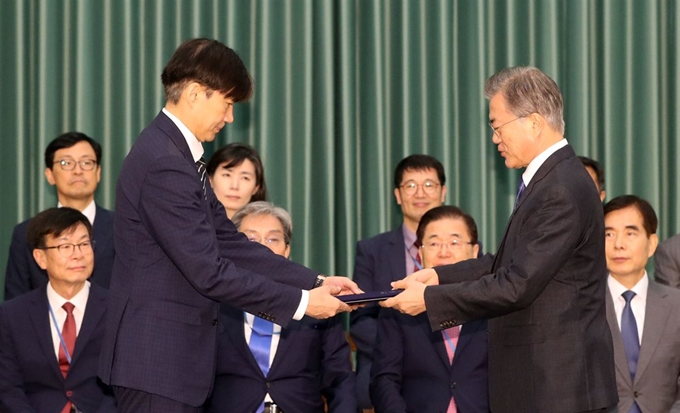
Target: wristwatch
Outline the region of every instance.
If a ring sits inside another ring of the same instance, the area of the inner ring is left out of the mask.
[[[322,286],[327,276],[320,274],[317,277],[313,287],[313,289],[318,287]]]

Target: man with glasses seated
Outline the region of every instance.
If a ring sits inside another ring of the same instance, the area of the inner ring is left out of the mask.
[[[103,325],[107,304],[107,290],[88,281],[94,266],[92,228],[87,217],[75,209],[66,207],[49,209],[35,216],[28,225],[27,237],[36,264],[46,272],[49,280],[45,285],[0,305],[0,412],[66,413],[89,412],[117,412],[112,390],[97,378],[98,361],[104,334]]]
[[[113,213],[95,204],[94,195],[101,176],[101,164],[102,150],[100,144],[81,132],[68,132],[57,137],[47,146],[44,156],[46,167],[44,173],[49,184],[56,187],[58,207],[71,207],[83,213],[88,219],[93,228],[93,238],[97,243],[97,249],[95,253],[96,264],[91,281],[105,288],[109,286],[115,254],[113,240]],[[47,284],[47,274],[36,264],[31,250],[26,241],[26,234],[30,219],[15,226],[10,246],[5,279],[5,299],[7,300]]]
[[[415,317],[389,309],[382,309],[378,323],[378,330],[371,375],[371,396],[376,412],[439,412],[482,413],[489,412],[487,366],[487,320],[473,321],[441,331],[431,332],[426,312]],[[477,227],[473,218],[455,206],[440,206],[429,211],[423,216],[417,230],[423,266],[427,268],[455,263],[477,257],[479,251]]]
[[[399,280],[422,268],[416,244],[416,230],[421,218],[428,210],[442,205],[446,195],[445,176],[444,168],[440,161],[431,156],[419,154],[413,154],[400,161],[394,172],[394,195],[403,215],[403,224],[392,230],[357,242],[353,280],[362,290],[367,292],[391,290],[390,282]],[[375,304],[370,304],[352,312],[350,316],[351,323],[350,334],[357,348],[357,387],[359,404],[362,409],[370,409],[371,403],[368,392],[373,348],[376,336],[379,307]]]
[[[212,394],[207,404],[209,412],[311,413],[324,411],[324,397],[329,413],[356,413],[355,380],[350,360],[350,350],[344,336],[342,321],[338,316],[325,320],[318,320],[305,316],[299,321],[293,321],[284,329],[268,321],[222,303],[218,325],[219,333],[217,371]],[[289,214],[283,209],[262,200],[245,205],[231,218],[236,227],[252,241],[266,246],[278,255],[289,258],[292,233],[292,222]]]

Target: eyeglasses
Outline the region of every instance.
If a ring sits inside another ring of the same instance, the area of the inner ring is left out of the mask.
[[[504,126],[519,119],[524,118],[521,116],[515,118],[500,125],[496,127],[493,126],[491,122],[488,122],[489,127],[492,129],[493,134],[497,134],[500,138],[500,134],[499,130]]]
[[[467,242],[456,239],[453,239],[447,242],[433,241],[429,241],[423,244],[422,248],[432,251],[437,251],[441,250],[443,246],[447,246],[447,248],[452,250],[461,248],[465,245],[472,245],[476,244],[472,242]]]
[[[416,193],[418,188],[421,187],[426,194],[431,194],[435,193],[440,184],[436,182],[430,180],[426,180],[423,184],[418,184],[413,181],[409,181],[405,183],[400,186],[403,191],[408,195],[412,195]]]
[[[76,164],[79,164],[81,169],[84,171],[90,171],[94,170],[96,165],[97,165],[97,161],[88,159],[88,160],[75,161],[73,160],[62,159],[53,163],[55,164],[59,164],[62,170],[67,171],[71,171],[75,169]]]
[[[267,246],[276,247],[283,245],[286,242],[283,238],[274,236],[263,239],[259,237],[254,236],[250,236],[248,237],[249,241],[267,245]]]
[[[89,240],[79,243],[80,244],[67,243],[55,246],[45,247],[40,249],[46,250],[53,249],[57,249],[58,253],[64,258],[69,258],[75,253],[76,246],[82,254],[89,253],[93,251],[95,242],[94,240]]]

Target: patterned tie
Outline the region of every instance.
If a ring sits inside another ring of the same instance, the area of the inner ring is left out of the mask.
[[[622,295],[625,301],[625,305],[622,313],[621,322],[621,334],[628,362],[629,371],[631,376],[631,381],[633,382],[635,378],[640,350],[640,346],[636,320],[631,306],[631,302],[636,293],[630,290],[626,290]],[[633,403],[630,412],[633,413],[639,413],[640,410],[636,403]]]
[[[443,330],[442,333],[446,348],[449,361],[452,365],[453,361],[456,347],[457,347],[461,326],[456,326]],[[457,413],[457,409],[454,398],[451,397],[446,413]]]
[[[195,163],[196,165],[197,171],[199,176],[202,183],[203,193],[205,198],[207,199],[206,190],[206,164],[205,160],[203,156],[201,156],[201,158]]]
[[[524,183],[522,178],[520,178],[520,186],[519,184],[516,200],[513,211],[515,209],[516,209],[519,203],[521,197],[526,187]]]
[[[70,357],[73,357],[76,339],[76,329],[75,320],[73,314],[74,304],[67,302],[61,307],[66,311],[67,315],[62,330],[62,337],[66,345]],[[63,377],[66,378],[70,367],[70,363],[67,357],[63,347],[60,342],[59,351],[59,364]],[[72,405],[71,401],[68,401],[61,411],[62,413],[66,413],[70,412]]]
[[[414,268],[413,272],[417,272],[422,269],[422,260],[420,254],[419,244],[417,240],[414,244],[415,247],[417,252],[416,251],[415,259]]]
[[[273,323],[258,317],[254,317],[251,336],[249,344],[250,349],[253,355],[265,377],[267,376],[270,367],[269,363],[270,357],[270,353],[273,331]],[[264,399],[256,412],[260,413],[264,411]]]

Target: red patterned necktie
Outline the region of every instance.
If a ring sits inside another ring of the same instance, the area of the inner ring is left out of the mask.
[[[455,349],[457,346],[460,333],[460,326],[455,326],[442,331],[443,336],[449,361],[452,365],[455,353]],[[449,405],[447,409],[446,413],[457,413],[457,409],[454,398],[451,397]]]
[[[74,304],[67,302],[61,307],[66,311],[67,315],[63,326],[61,334],[70,356],[72,358],[74,352],[76,337],[76,326],[73,314]],[[63,376],[66,378],[70,367],[70,363],[64,351],[64,347],[62,343],[59,344],[59,366]],[[61,413],[67,413],[71,411],[72,404],[69,400],[61,411]]]
[[[417,251],[415,256],[415,260],[418,264],[414,264],[414,272],[417,272],[422,269],[422,262],[420,254],[419,244],[417,241],[414,243],[414,247],[415,245]]]

